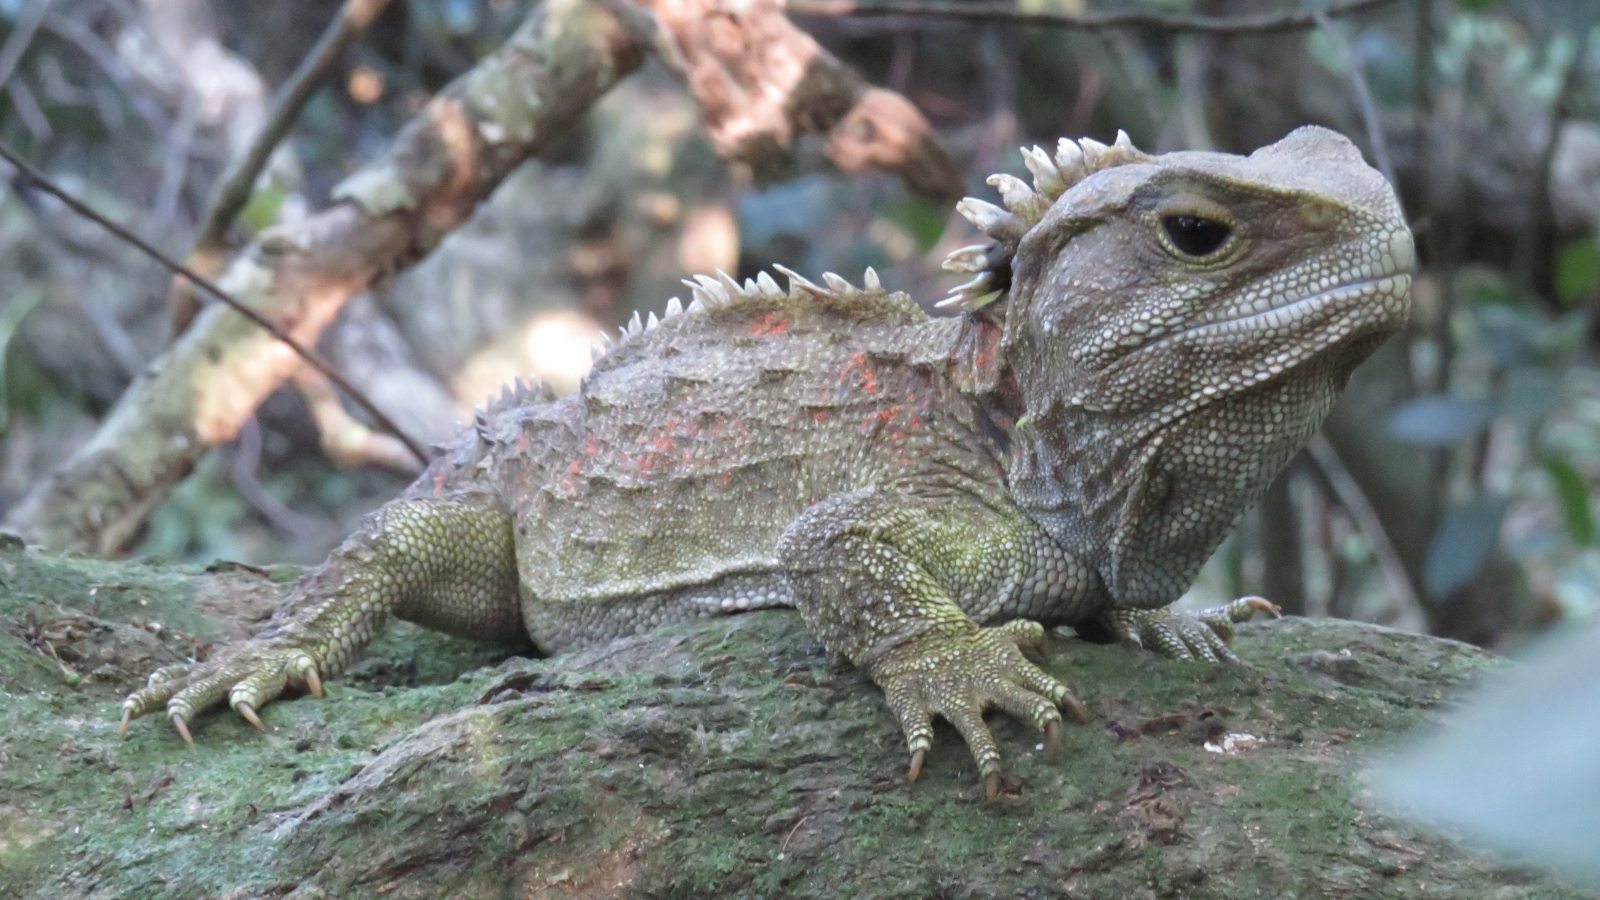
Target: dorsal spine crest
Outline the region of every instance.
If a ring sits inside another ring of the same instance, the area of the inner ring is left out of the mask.
[[[1022,237],[1041,220],[1059,196],[1093,173],[1112,167],[1149,161],[1151,157],[1134,147],[1126,132],[1119,130],[1115,142],[1110,146],[1086,137],[1076,141],[1061,137],[1054,158],[1039,146],[1021,148],[1024,163],[1032,177],[1032,185],[1004,172],[990,176],[986,182],[998,189],[1004,207],[976,198],[966,198],[958,203],[956,209],[995,244],[965,246],[949,254],[942,265],[946,270],[975,275],[972,279],[954,288],[938,307],[954,306],[970,311],[979,310],[1001,298],[1010,282],[1010,265]]]

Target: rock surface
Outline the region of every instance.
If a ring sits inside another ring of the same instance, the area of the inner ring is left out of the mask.
[[[876,689],[852,668],[831,662],[792,612],[754,613],[681,626],[563,657],[537,661],[399,626],[321,701],[302,699],[265,708],[265,736],[230,714],[199,719],[191,749],[158,717],[135,722],[127,741],[117,740],[117,700],[150,670],[249,631],[297,572],[222,565],[203,571],[154,562],[115,563],[38,555],[7,544],[0,551],[0,896],[65,898],[602,897],[1285,897],[1596,898],[1530,869],[1489,858],[1371,810],[1355,773],[1365,756],[1438,715],[1493,659],[1465,645],[1336,620],[1288,620],[1244,626],[1235,647],[1252,669],[1219,669],[1065,639],[1052,642],[1049,667],[1075,687],[1099,721],[1067,730],[1064,758],[1050,765],[1031,732],[1002,715],[991,720],[1018,783],[997,803],[984,804],[968,755],[953,731],[943,727],[920,783],[906,784],[903,741]]]

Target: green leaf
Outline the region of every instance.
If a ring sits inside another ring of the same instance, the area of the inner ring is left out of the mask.
[[[1556,276],[1556,290],[1558,298],[1564,306],[1574,306],[1600,290],[1600,242],[1588,237],[1571,241],[1562,248],[1558,256]]]
[[[288,195],[283,190],[273,187],[263,187],[253,191],[246,205],[239,215],[239,220],[253,232],[257,232],[275,223],[279,212]]]
[[[1547,457],[1542,464],[1554,483],[1562,510],[1564,524],[1567,532],[1574,544],[1584,546],[1591,544],[1595,536],[1595,524],[1589,503],[1589,494],[1586,483],[1579,472],[1566,459]]]
[[[941,237],[949,217],[948,208],[918,196],[909,195],[893,205],[889,211],[889,218],[915,238],[920,252],[927,252]]]
[[[1490,423],[1494,415],[1493,406],[1484,400],[1459,399],[1445,395],[1427,395],[1410,400],[1390,413],[1385,424],[1387,434],[1396,441],[1418,446],[1443,448],[1453,446],[1477,434]]]
[[[1430,598],[1441,599],[1474,580],[1499,541],[1499,533],[1506,509],[1505,500],[1489,495],[1480,495],[1447,511],[1432,539],[1425,562],[1425,587]]]

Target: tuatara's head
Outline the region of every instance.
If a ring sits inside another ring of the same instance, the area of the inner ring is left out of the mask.
[[[947,266],[976,273],[951,299],[1003,325],[1002,355],[1017,385],[1025,416],[1018,433],[1012,488],[1026,509],[1079,553],[1098,556],[1102,576],[1118,599],[1149,606],[1174,600],[1232,524],[1318,426],[1352,369],[1407,320],[1414,247],[1393,189],[1346,138],[1324,128],[1305,127],[1247,157],[1205,151],[1146,156],[1120,135],[1116,145],[1064,141],[1053,159],[1036,148],[1025,154],[1035,185],[1007,176],[995,176],[1008,210],[968,199],[961,209],[997,243],[954,253]]]

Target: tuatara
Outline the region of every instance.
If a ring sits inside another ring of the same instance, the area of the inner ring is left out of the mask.
[[[1393,190],[1344,136],[1308,126],[1247,157],[1200,151],[1147,156],[1120,134],[1115,144],[1062,140],[1056,152],[1023,151],[1033,181],[994,175],[1005,209],[969,197],[957,207],[993,241],[952,253],[945,266],[975,276],[949,297],[960,316],[931,318],[904,294],[886,292],[869,269],[860,288],[830,273],[819,286],[789,271],[786,291],[765,273],[741,284],[725,275],[691,281],[692,302],[631,323],[571,397],[520,383],[487,408],[406,492],[376,512],[298,587],[262,633],[199,662],[162,669],[123,703],[124,721],[164,707],[186,740],[194,715],[224,698],[249,721],[292,682],[320,695],[323,680],[346,668],[391,615],[473,639],[525,636],[551,654],[682,619],[793,605],[824,646],[864,669],[882,689],[906,736],[915,780],[941,715],[964,735],[992,797],[1000,784],[1001,756],[981,713],[998,707],[1058,739],[1062,707],[1083,718],[1082,704],[1021,652],[1042,646],[1046,624],[1096,628],[1174,656],[1228,661],[1232,624],[1272,605],[1255,597],[1192,616],[1168,611],[1237,519],[1317,428],[1354,367],[1407,320],[1414,245]]]

